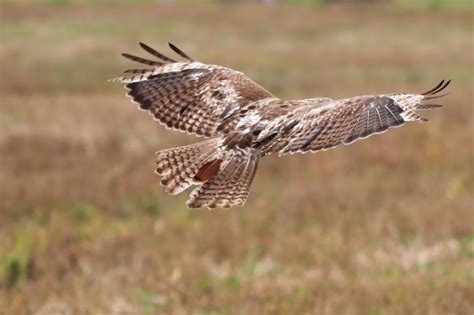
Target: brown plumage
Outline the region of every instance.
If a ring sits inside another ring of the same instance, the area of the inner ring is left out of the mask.
[[[200,167],[197,173],[194,177],[195,182],[201,184],[199,183],[203,183],[207,181],[215,175],[216,175],[220,168],[220,165],[222,161],[220,159],[216,159],[206,163]]]
[[[349,144],[355,141],[402,125],[408,121],[428,121],[416,112],[442,106],[426,102],[444,96],[437,94],[448,86],[450,81],[442,81],[432,89],[422,94],[401,93],[360,96],[337,100],[322,98],[289,101],[279,99],[240,72],[220,66],[204,64],[194,60],[173,44],[168,44],[173,51],[186,60],[177,61],[140,42],[141,47],[160,61],[156,61],[123,53],[123,57],[151,67],[125,70],[126,76],[117,78],[113,81],[124,83],[133,102],[137,103],[140,109],[148,112],[160,123],[171,129],[211,139],[190,145],[157,152],[157,166],[156,173],[162,177],[161,183],[169,194],[178,194],[192,185],[199,185],[191,194],[187,203],[188,207],[227,207],[244,205],[261,156],[276,153],[280,155],[321,151],[343,144]]]

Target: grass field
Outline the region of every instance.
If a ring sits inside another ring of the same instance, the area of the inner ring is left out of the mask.
[[[361,6],[338,5],[314,8],[303,7],[145,5],[129,6],[58,6],[2,4],[0,22],[0,314],[454,314],[474,314],[474,243],[473,146],[474,140],[473,7],[422,10],[381,5]],[[443,109],[425,114],[432,120],[427,124],[412,124],[354,144],[321,153],[263,159],[245,208],[190,211],[183,206],[188,195],[166,196],[153,172],[155,150],[198,141],[193,137],[166,131],[128,101],[121,86],[106,81],[132,65],[118,54],[123,51],[140,54],[136,42],[143,41],[164,51],[169,40],[198,60],[238,68],[281,98],[338,97],[385,92],[423,92],[443,79],[454,79]]]

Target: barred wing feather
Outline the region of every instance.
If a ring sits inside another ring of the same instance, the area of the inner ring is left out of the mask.
[[[288,133],[283,135],[277,140],[280,146],[272,146],[272,151],[278,151],[280,155],[291,153],[315,152],[331,148],[341,144],[349,144],[359,139],[367,138],[371,135],[385,132],[390,128],[399,127],[407,121],[415,121],[424,122],[429,120],[417,114],[417,110],[433,109],[442,106],[437,104],[429,104],[425,102],[445,95],[435,95],[449,85],[450,81],[442,82],[435,88],[422,94],[391,94],[371,96],[362,96],[339,100],[329,100],[322,106],[318,102],[313,108],[304,105],[307,109],[300,114],[300,119],[294,128]]]
[[[179,62],[158,52],[145,44],[140,43],[141,47],[160,61],[150,60],[128,54],[123,54],[125,58],[154,67],[145,69],[126,69],[127,76],[114,79],[114,81],[126,83],[125,87],[129,90],[128,95],[134,102],[139,104],[140,109],[148,111],[156,120],[172,129],[185,132],[199,136],[211,137],[220,135],[224,132],[216,128],[226,119],[245,105],[258,100],[272,97],[272,94],[241,73],[221,66],[209,65],[194,61],[187,55],[170,43],[170,48],[183,58],[188,59],[184,62]]]

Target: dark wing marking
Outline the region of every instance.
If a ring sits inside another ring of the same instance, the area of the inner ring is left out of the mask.
[[[397,96],[389,97],[381,94],[380,96],[365,96],[333,101],[324,106],[316,108],[309,107],[301,113],[300,123],[288,133],[281,136],[278,141],[286,145],[271,148],[275,151],[279,151],[280,155],[299,152],[303,153],[309,151],[314,152],[334,147],[340,144],[350,144],[358,139],[365,138],[373,134],[381,133],[393,127],[401,126],[406,121],[426,121],[426,119],[416,114],[412,109],[429,109],[437,107],[430,104],[418,103],[423,100],[423,95],[411,95],[411,99],[404,95],[398,95],[404,102],[408,99],[417,100],[417,104],[411,105],[411,103],[396,103]]]
[[[426,92],[420,94],[423,95],[432,95],[440,92],[446,88],[451,82],[451,80],[446,81],[446,83],[443,79],[440,83],[433,88]]]
[[[172,63],[177,62],[177,61],[164,55],[147,45],[141,42],[138,44],[146,51],[156,57],[166,62],[168,62]]]
[[[153,61],[143,58],[126,53],[122,53],[121,55],[126,58],[136,62],[152,66],[160,66],[164,64],[165,63],[154,61]]]
[[[149,111],[158,121],[169,128],[201,136],[209,137],[227,133],[227,129],[217,129],[223,122],[233,119],[232,114],[247,104],[259,100],[272,97],[272,94],[241,73],[224,67],[204,64],[197,62],[190,62],[191,58],[175,46],[170,44],[171,49],[189,61],[184,62],[178,62],[158,52],[145,44],[140,43],[141,48],[167,63],[160,63],[127,54],[124,56],[135,61],[155,66],[155,68],[147,69],[133,69],[127,70],[132,76],[113,79],[118,82],[127,83],[125,88],[129,89],[128,95],[139,105],[140,109]]]
[[[170,48],[179,55],[184,58],[192,62],[194,60],[181,50],[173,44],[172,43],[168,43]]]

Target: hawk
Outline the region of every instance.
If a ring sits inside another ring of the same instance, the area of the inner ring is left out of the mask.
[[[191,193],[186,204],[189,208],[209,207],[207,208],[242,206],[246,201],[260,158],[275,153],[280,155],[321,151],[381,133],[410,121],[423,122],[428,121],[416,111],[437,108],[441,106],[430,101],[442,97],[439,93],[449,85],[450,81],[443,81],[428,91],[420,94],[400,93],[358,96],[344,99],[316,98],[301,100],[281,100],[240,72],[221,66],[202,63],[194,60],[170,42],[169,47],[185,61],[177,61],[140,42],[140,47],[158,59],[152,60],[124,53],[124,57],[149,67],[125,70],[125,76],[113,79],[113,81],[123,83],[128,90],[127,94],[140,109],[148,112],[160,123],[171,129],[203,137],[208,139],[194,144],[164,150],[157,152],[156,173],[162,177],[161,183],[169,194],[178,194],[193,185],[198,185]]]

